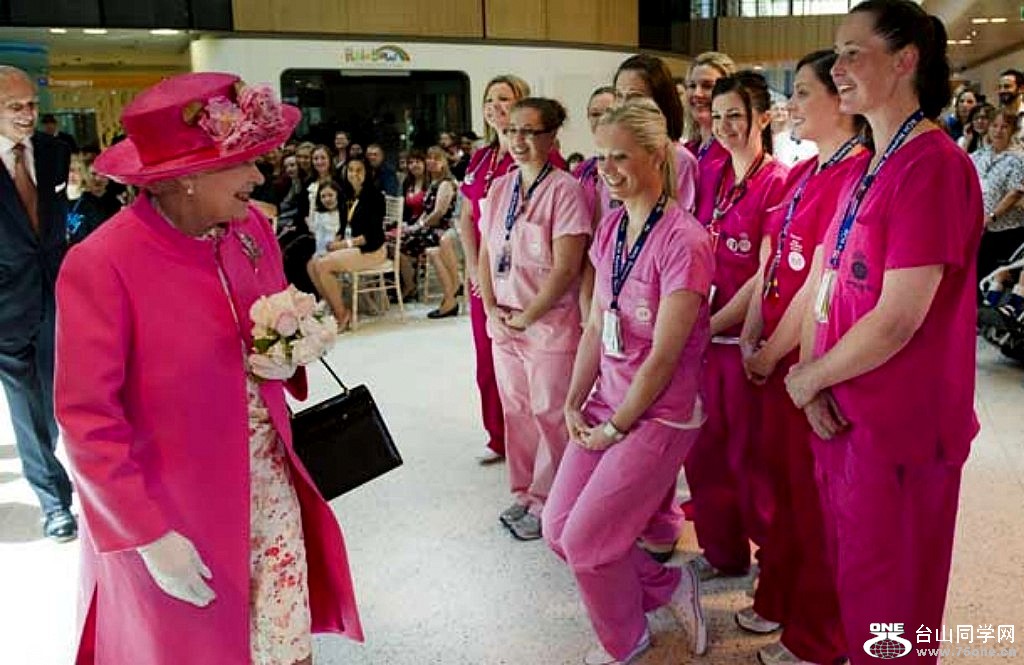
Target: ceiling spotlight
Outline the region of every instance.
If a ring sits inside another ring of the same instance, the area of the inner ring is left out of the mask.
[[[958,41],[959,46],[960,45],[970,45],[972,44],[972,40],[968,39],[962,39]]]
[[[990,22],[989,18],[972,18],[971,21],[974,24],[985,24]]]
[[[180,34],[181,31],[176,29],[153,29],[149,31],[151,35],[162,36],[172,36]]]
[[[108,29],[99,28],[87,28],[82,30],[84,34],[93,35],[105,35],[108,33]]]
[[[1007,23],[1008,22],[1008,18],[1004,17],[999,17],[997,18],[992,18],[990,19],[990,23],[997,24]]]
[[[64,28],[50,28],[49,31],[52,34],[65,34],[69,31],[68,30]]]

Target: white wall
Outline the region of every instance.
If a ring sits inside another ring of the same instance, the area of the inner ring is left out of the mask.
[[[193,71],[229,71],[238,74],[249,83],[269,83],[280,92],[280,78],[283,71],[294,68],[313,69],[332,68],[370,70],[417,70],[464,71],[470,78],[472,127],[478,134],[483,135],[481,101],[487,81],[497,74],[511,73],[521,76],[530,84],[532,94],[559,99],[569,111],[569,121],[560,134],[563,155],[575,151],[590,154],[592,145],[584,107],[592,90],[600,85],[609,84],[618,64],[632,53],[592,50],[540,47],[427,43],[421,42],[387,42],[401,47],[410,55],[410,61],[402,63],[361,63],[345,62],[346,49],[372,49],[384,44],[371,41],[303,39],[250,39],[233,38],[205,38],[193,41],[190,45]]]
[[[978,67],[963,72],[962,76],[976,86],[980,87],[981,91],[986,95],[988,102],[998,105],[997,90],[999,73],[1010,68],[1024,71],[1024,49],[1015,52],[988,62]]]

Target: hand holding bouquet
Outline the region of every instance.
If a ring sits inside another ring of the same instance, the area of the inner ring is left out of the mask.
[[[300,291],[290,284],[286,290],[267,296],[261,296],[252,306],[249,313],[253,324],[253,348],[248,356],[249,368],[253,375],[264,379],[283,380],[290,378],[299,366],[313,362],[325,355],[336,339],[337,324],[325,303],[318,303],[312,295]]]

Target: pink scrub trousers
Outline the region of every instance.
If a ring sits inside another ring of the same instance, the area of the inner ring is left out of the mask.
[[[812,431],[804,413],[793,404],[785,388],[784,378],[797,357],[795,352],[780,362],[759,395],[761,413],[759,435],[764,442],[763,450],[772,452],[770,467],[774,482],[774,514],[764,543],[758,553],[760,568],[753,609],[762,617],[783,624],[781,643],[800,658],[813,663],[828,664],[839,661],[847,655],[832,564],[828,550],[811,446]]]
[[[492,343],[486,327],[487,315],[481,299],[470,293],[469,302],[470,314],[476,357],[476,380],[480,395],[482,416],[485,429],[490,437],[487,447],[495,453],[502,456],[506,455],[505,438],[505,420],[495,372]]]
[[[549,493],[566,446],[567,433],[564,414],[564,406],[571,379],[574,357],[572,353],[547,352],[539,347],[544,341],[523,333],[494,343],[494,362],[496,373],[501,379],[499,390],[505,411],[505,439],[510,488],[517,502],[539,518]]]
[[[765,543],[773,509],[771,474],[763,465],[769,451],[759,452],[763,439],[759,435],[756,389],[745,377],[738,345],[713,343],[709,347],[704,368],[703,394],[707,419],[693,448],[685,462],[686,476],[690,489],[696,535],[705,557],[712,565],[726,575],[746,575],[750,565],[750,539],[759,544]]]
[[[874,665],[879,660],[865,652],[864,643],[875,637],[869,630],[870,623],[904,623],[905,631],[901,636],[915,646],[897,662],[918,665],[938,663],[937,656],[917,656],[917,648],[938,648],[935,631],[941,630],[951,562],[962,469],[962,463],[942,460],[899,464],[883,460],[870,452],[876,443],[870,441],[873,434],[856,425],[848,432],[826,442],[811,435],[830,553],[836,575],[842,620],[852,665]],[[916,643],[917,631],[922,625],[932,632],[932,643]]]
[[[616,658],[625,658],[637,644],[647,626],[645,614],[667,604],[681,577],[679,570],[658,563],[635,543],[669,490],[674,487],[684,458],[696,439],[698,430],[682,430],[646,418],[639,422],[624,440],[603,451],[590,451],[572,442],[568,445],[543,514],[543,534],[552,550],[568,564],[574,575],[594,630],[606,651]],[[599,422],[599,418],[587,412],[588,422]]]

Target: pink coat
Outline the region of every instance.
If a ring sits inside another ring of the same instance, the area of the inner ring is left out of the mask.
[[[57,283],[58,312],[55,391],[56,407],[83,513],[79,664],[216,665],[249,663],[249,452],[245,374],[240,333],[219,278],[213,243],[180,234],[158,215],[144,195],[68,254]],[[282,381],[262,382],[261,394],[288,451],[301,508],[307,556],[313,630],[363,639],[342,535],[330,507],[322,500],[293,452]],[[246,220],[232,223],[220,251],[247,347],[251,346],[249,310],[256,297],[285,288],[279,249],[267,221],[252,208]],[[213,574],[211,585],[218,598],[205,609],[166,596],[151,579],[134,548],[153,541],[172,528],[191,539]],[[299,397],[305,396],[305,375],[299,373],[287,386]]]

